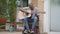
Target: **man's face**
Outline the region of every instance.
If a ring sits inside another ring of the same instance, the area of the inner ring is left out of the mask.
[[[29,7],[32,11],[34,8],[35,7],[31,4],[30,3]]]

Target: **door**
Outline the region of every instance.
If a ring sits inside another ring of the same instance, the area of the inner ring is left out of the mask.
[[[59,28],[60,24],[60,0],[45,0],[44,3],[44,10],[46,13],[44,17],[44,32],[48,32],[48,34],[60,34],[60,26]]]
[[[50,32],[56,32],[54,33],[50,33],[52,34],[60,34],[60,27],[59,28],[60,24],[60,0],[51,0],[50,3]],[[58,33],[58,32],[59,32],[59,33]]]

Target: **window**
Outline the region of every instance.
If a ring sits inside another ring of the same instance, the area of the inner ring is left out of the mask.
[[[27,7],[28,5],[28,0],[23,0],[23,7]]]
[[[28,5],[28,0],[17,0],[16,3],[17,3],[17,7],[27,7]]]
[[[23,13],[18,10],[22,7],[28,7],[28,1],[30,0],[18,0],[16,1],[17,7],[16,18],[16,22],[20,22],[21,21],[19,20],[24,18]]]

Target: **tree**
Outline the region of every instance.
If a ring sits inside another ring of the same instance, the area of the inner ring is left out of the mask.
[[[6,18],[6,7],[7,3],[6,5],[6,0],[0,0],[0,17],[4,18],[5,16]]]
[[[13,14],[16,7],[16,0],[9,0],[9,2],[7,3],[8,0],[0,0],[0,18],[8,18],[8,14],[9,14],[10,21],[13,22],[14,22],[15,19]],[[7,11],[8,8],[8,12]]]

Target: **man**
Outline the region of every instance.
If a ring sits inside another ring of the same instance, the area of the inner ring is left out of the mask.
[[[25,33],[29,32],[32,33],[34,33],[34,29],[38,19],[37,18],[38,15],[39,17],[38,12],[39,14],[37,7],[33,7],[35,6],[31,3],[30,2],[29,7],[23,8],[19,10],[24,13],[25,13],[24,23],[26,28],[27,29],[23,32]],[[33,25],[32,23],[32,27],[31,32],[30,31],[28,23],[30,23],[27,21],[32,21]],[[28,15],[26,14],[31,14],[31,16],[29,20],[26,16]],[[32,10],[31,11],[31,13],[25,11],[28,9]],[[42,11],[42,13],[43,13],[43,12]]]

